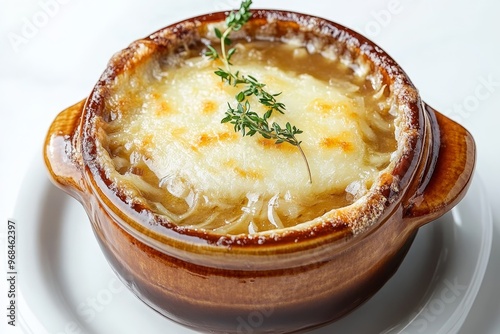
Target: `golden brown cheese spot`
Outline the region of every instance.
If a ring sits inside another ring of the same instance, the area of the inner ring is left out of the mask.
[[[263,179],[263,175],[257,171],[255,170],[246,169],[242,169],[238,167],[235,167],[235,172],[240,176],[247,179],[255,179],[255,180],[259,179]]]
[[[215,101],[207,100],[202,102],[202,113],[207,114],[212,114],[216,112],[218,108],[218,106]]]
[[[260,172],[254,169],[244,169],[238,166],[237,162],[233,159],[231,159],[224,163],[224,166],[231,170],[233,170],[239,176],[243,178],[248,179],[260,180],[264,178],[263,174]]]
[[[258,144],[262,146],[265,149],[276,149],[281,151],[282,152],[296,152],[296,148],[292,145],[287,143],[276,144],[274,139],[267,139],[262,137],[257,140]]]
[[[344,152],[347,153],[354,152],[355,150],[355,145],[351,142],[349,140],[350,134],[345,132],[344,132],[339,135],[336,136],[326,137],[321,140],[320,145],[322,148],[329,149],[340,149]]]
[[[223,90],[227,87],[226,83],[221,81],[218,81],[216,85],[217,88],[222,91]]]
[[[237,137],[236,133],[226,132],[221,132],[223,133],[212,134],[202,133],[198,138],[195,145],[197,147],[202,147],[211,145],[222,142],[229,141],[234,141]]]
[[[154,147],[153,142],[153,134],[148,134],[146,135],[145,135],[142,141],[142,146],[145,148],[150,148]]]
[[[121,96],[117,99],[111,102],[111,104],[110,109],[114,109],[118,112],[123,114],[127,114],[129,112],[136,106],[140,105],[142,102],[140,98],[140,97],[129,94],[131,95],[127,95]]]
[[[171,128],[170,130],[170,134],[175,138],[178,139],[182,137],[182,135],[183,135],[187,132],[187,128],[183,127],[179,127],[175,128]]]
[[[287,85],[287,82],[284,80],[282,78],[270,75],[267,75],[261,80],[266,83],[266,88],[269,92],[274,93],[278,93],[281,91],[279,90],[274,89],[271,87],[283,87]],[[258,76],[257,79],[259,79]]]
[[[226,167],[231,168],[229,169],[233,169],[237,166],[237,162],[234,159],[230,159],[226,161],[222,164]]]
[[[173,111],[172,107],[170,105],[167,101],[161,101],[159,104],[158,108],[155,111],[155,115],[158,116],[165,116],[171,114]]]
[[[349,108],[349,107],[348,103],[344,102],[336,102],[325,100],[326,99],[317,98],[312,101],[310,105],[310,110],[320,114],[329,114],[333,112],[342,112],[342,113],[346,112]]]
[[[352,120],[356,120],[360,118],[359,114],[358,114],[355,112],[348,112],[350,113],[346,113],[346,117]]]

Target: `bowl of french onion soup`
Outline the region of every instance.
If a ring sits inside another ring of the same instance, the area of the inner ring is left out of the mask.
[[[325,19],[287,11],[250,9],[251,1],[244,1],[236,11],[211,13],[177,22],[134,42],[113,56],[88,97],[61,112],[50,126],[44,146],[45,163],[53,183],[83,203],[104,256],[121,280],[146,304],[169,319],[201,332],[238,333],[247,330],[240,321],[258,313],[264,320],[252,332],[281,333],[300,332],[335,321],[369,299],[394,274],[411,245],[418,228],[444,214],[462,199],[472,178],[475,161],[474,139],[464,128],[427,105],[401,67],[377,45],[352,30]]]

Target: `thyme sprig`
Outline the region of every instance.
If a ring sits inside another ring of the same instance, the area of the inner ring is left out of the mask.
[[[241,4],[239,10],[230,12],[225,21],[227,29],[223,33],[217,27],[213,29],[218,39],[220,39],[222,56],[220,56],[215,48],[210,45],[207,46],[209,51],[205,54],[214,60],[220,58],[224,63],[228,72],[230,71],[230,60],[232,56],[236,51],[236,48],[232,48],[228,50],[226,55],[226,45],[231,45],[232,41],[229,37],[232,31],[239,31],[242,27],[242,26],[248,22],[252,15],[250,8],[253,0],[244,0]]]
[[[221,42],[221,54],[219,54],[215,48],[209,45],[207,46],[208,51],[204,54],[213,60],[220,59],[224,64],[225,69],[219,68],[215,73],[224,82],[235,87],[243,85],[244,89],[237,93],[235,97],[237,104],[234,108],[228,101],[228,109],[220,123],[230,123],[234,125],[234,132],[242,132],[242,136],[252,136],[258,133],[264,138],[275,140],[275,144],[288,143],[297,147],[306,165],[309,178],[309,183],[312,183],[312,177],[310,167],[306,156],[301,146],[302,142],[297,139],[296,135],[301,134],[303,131],[287,122],[284,128],[274,121],[270,126],[268,121],[274,111],[284,115],[286,109],[285,105],[275,98],[282,93],[271,94],[265,89],[266,85],[260,82],[254,77],[250,75],[244,76],[238,71],[232,73],[230,60],[236,51],[236,48],[231,48],[226,52],[226,46],[231,45],[232,41],[229,37],[232,31],[238,31],[251,17],[250,6],[253,0],[244,0],[238,11],[231,12],[226,18],[226,30],[222,33],[217,27],[213,30]],[[267,110],[262,117],[252,110],[249,96],[255,96],[258,100]]]

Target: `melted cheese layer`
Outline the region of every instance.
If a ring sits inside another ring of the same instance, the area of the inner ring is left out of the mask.
[[[214,73],[221,64],[202,57],[188,58],[166,68],[153,61],[141,66],[141,75],[123,78],[108,105],[109,120],[102,125],[107,135],[103,141],[116,171],[116,182],[137,190],[136,195],[178,224],[237,233],[245,233],[289,226],[319,216],[336,207],[347,205],[360,196],[369,188],[379,172],[389,164],[392,151],[386,147],[395,149],[394,125],[387,113],[388,103],[382,98],[378,105],[367,108],[364,97],[350,84],[339,84],[338,80],[325,81],[303,72],[298,72],[262,59],[262,53],[251,51],[246,53],[247,46],[237,51],[243,54],[235,67],[243,75],[250,75],[265,83],[267,92],[280,94],[277,98],[286,105],[285,115],[273,114],[269,123],[276,122],[283,126],[287,121],[304,131],[298,137],[310,165],[312,177],[310,184],[305,163],[297,147],[287,143],[277,144],[258,135],[247,137],[235,132],[231,123],[221,123],[229,104],[236,107],[235,96],[242,88],[226,85]],[[257,99],[251,97],[251,108],[261,115],[266,111]],[[244,221],[243,227],[224,229]],[[292,51],[291,55],[302,57],[302,52]],[[214,214],[213,209],[224,213]]]

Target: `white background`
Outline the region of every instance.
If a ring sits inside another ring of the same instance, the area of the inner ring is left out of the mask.
[[[132,41],[178,20],[207,12],[238,7],[239,2],[234,0],[144,0],[140,1],[54,0],[0,0],[0,213],[1,227],[0,231],[2,272],[5,273],[6,234],[5,228],[8,218],[12,218],[20,185],[34,157],[41,159],[42,145],[48,126],[59,111],[85,97],[90,91],[113,53],[125,47]],[[488,197],[493,210],[494,228],[492,255],[481,290],[463,329],[463,333],[494,333],[500,331],[500,294],[496,277],[500,272],[500,178],[496,172],[500,163],[500,38],[500,2],[481,0],[443,0],[309,1],[289,0],[255,1],[253,7],[287,9],[322,16],[347,26],[367,36],[388,52],[406,71],[428,104],[466,126],[476,139],[478,149],[477,172],[486,185]],[[7,289],[4,275],[0,275],[0,310],[4,310]],[[6,328],[5,311],[0,312],[0,328]],[[30,203],[23,203],[28,211]]]

